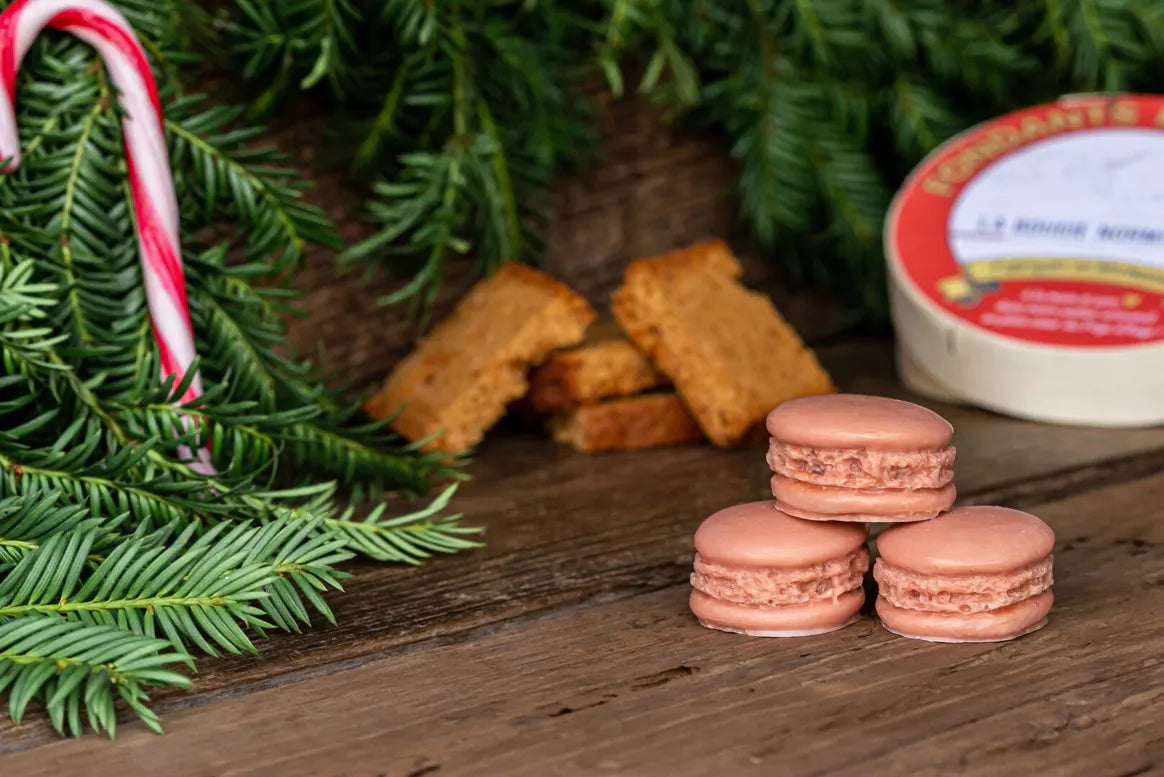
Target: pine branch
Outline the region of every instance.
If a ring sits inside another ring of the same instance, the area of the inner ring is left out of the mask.
[[[451,553],[478,546],[477,542],[466,537],[480,533],[479,529],[459,526],[459,515],[438,516],[446,507],[456,488],[450,486],[428,506],[415,512],[393,518],[383,519],[384,506],[380,505],[361,520],[354,519],[354,510],[350,508],[337,518],[326,519],[328,527],[346,537],[349,547],[376,560],[416,564],[436,553]]]
[[[104,459],[71,471],[66,467],[78,465],[75,461],[43,461],[49,457],[25,454],[21,461],[0,452],[0,494],[28,496],[37,493],[60,493],[76,504],[89,505],[103,515],[114,516],[127,513],[136,521],[150,527],[172,521],[190,522],[215,512],[224,513],[230,506],[191,498],[207,491],[206,485],[197,482],[181,483],[159,478],[145,481],[106,475],[105,464],[125,464],[127,456]]]
[[[414,0],[331,4],[245,0],[225,27],[243,56],[242,72],[274,84],[257,98],[264,110],[298,84],[306,89],[327,80],[332,96],[346,103],[353,132],[351,168],[363,174],[380,172],[368,210],[375,234],[344,254],[347,266],[369,262],[389,269],[403,284],[383,302],[412,301],[418,310],[434,299],[449,258],[473,251],[483,272],[504,260],[538,261],[545,215],[536,200],[554,174],[593,151],[595,144],[588,106],[571,88],[581,72],[573,50],[587,22],[552,6],[508,0],[493,5],[456,1],[437,5]]]
[[[328,473],[353,489],[351,495],[354,501],[383,499],[386,490],[396,489],[412,494],[422,493],[428,476],[436,476],[445,479],[461,479],[465,476],[458,469],[464,462],[441,453],[421,453],[418,446],[407,443],[388,431],[379,423],[362,423],[352,420],[359,411],[355,405],[343,410],[292,426],[279,433],[279,439],[285,446],[286,456],[294,467],[302,469],[312,466],[319,471]]]
[[[88,512],[83,508],[75,505],[62,504],[59,494],[43,494],[34,493],[27,497],[8,497],[0,500],[0,569],[19,562],[40,547],[41,542],[56,535],[62,535],[94,529],[99,523],[90,519]],[[100,535],[95,532],[95,546],[100,549],[103,545]]]
[[[964,124],[943,96],[926,85],[912,82],[908,77],[898,76],[887,99],[889,110],[894,119],[895,142],[900,153],[910,156],[922,156],[937,147],[939,143],[956,133]]]
[[[21,723],[30,702],[37,698],[42,701],[55,728],[61,733],[82,734],[84,721],[92,731],[105,730],[112,736],[116,730],[115,699],[123,700],[152,730],[161,731],[157,716],[146,706],[148,686],[189,687],[188,678],[166,667],[177,665],[193,666],[189,656],[172,648],[165,640],[143,636],[115,627],[65,620],[51,616],[29,616],[0,623],[0,692],[7,690],[9,697],[9,714],[15,723]]]
[[[7,244],[0,244],[0,253],[6,260],[0,267],[0,352],[7,373],[29,377],[59,370],[59,364],[50,358],[54,347],[68,339],[68,334],[57,334],[51,327],[43,325],[49,312],[57,303],[55,296],[59,286],[49,283],[37,282],[34,278],[35,266],[32,260],[25,260],[13,265]]]
[[[179,98],[167,113],[166,129],[171,141],[172,160],[175,167],[189,170],[182,193],[185,213],[200,212],[200,218],[209,221],[220,218],[236,223],[246,237],[245,248],[247,260],[272,262],[272,269],[281,272],[296,268],[301,260],[305,246],[312,243],[337,248],[340,244],[325,216],[302,199],[306,186],[296,171],[283,166],[286,156],[270,148],[253,148],[252,143],[261,133],[261,127],[238,126],[244,111],[240,108],[220,105],[206,107],[206,97],[197,95]]]
[[[614,96],[621,97],[625,92],[622,59],[639,51],[650,51],[650,56],[639,55],[647,62],[638,85],[638,92],[654,95],[660,102],[671,101],[682,107],[689,107],[699,103],[701,86],[698,68],[681,45],[679,31],[684,25],[684,9],[675,0],[613,0],[601,25],[596,31],[597,43],[596,62]]]
[[[1144,39],[1146,35],[1141,31],[1142,11],[1151,7],[1134,0],[1048,0],[1045,4],[1045,15],[1040,32],[1052,41],[1062,64],[1070,67],[1071,81],[1089,88],[1110,91],[1127,89],[1133,72],[1146,63],[1142,58],[1160,50]]]
[[[209,654],[257,652],[244,628],[261,633],[277,624],[264,619],[263,601],[272,597],[272,586],[285,578],[297,585],[276,587],[272,610],[280,627],[289,630],[311,622],[301,599],[290,596],[298,588],[310,592],[309,603],[331,621],[331,611],[318,592],[339,586],[339,576],[330,568],[352,555],[341,550],[343,539],[320,532],[319,522],[301,522],[297,525],[274,523],[261,527],[220,524],[197,536],[193,525],[174,537],[171,529],[124,540],[90,572],[86,563],[98,534],[92,530],[52,535],[30,552],[0,583],[0,621],[32,615],[54,615],[118,627],[149,636],[163,635],[174,645],[184,650],[187,642]]]
[[[245,57],[242,70],[247,79],[260,79],[273,73],[277,75],[257,99],[252,110],[257,115],[263,115],[290,92],[300,88],[310,88],[325,80],[336,93],[343,94],[351,82],[348,55],[355,47],[355,30],[362,20],[355,3],[350,0],[237,0],[237,16],[227,21],[226,28],[232,36],[232,50]]]
[[[190,663],[185,647],[204,653],[254,651],[257,637],[272,629],[297,631],[317,618],[333,618],[325,597],[345,575],[336,568],[362,546],[378,557],[415,563],[430,553],[472,545],[456,516],[442,516],[448,497],[415,515],[389,520],[388,489],[424,492],[429,478],[449,475],[448,466],[357,420],[354,402],[326,384],[325,371],[280,352],[287,335],[282,317],[294,311],[286,284],[309,244],[335,245],[331,225],[303,196],[304,186],[276,152],[255,146],[261,131],[245,123],[242,112],[184,93],[175,79],[193,60],[188,47],[206,31],[188,0],[123,0],[120,4],[143,33],[159,77],[181,210],[188,288],[206,391],[194,402],[176,405],[191,378],[159,380],[159,360],[142,287],[116,95],[88,47],[68,36],[46,35],[35,41],[22,66],[15,100],[23,157],[19,170],[0,177],[0,601],[0,692],[6,691],[17,719],[38,700],[58,730],[114,729],[113,701],[119,698],[156,729],[145,695],[147,686],[188,684],[170,665]],[[355,491],[381,499],[367,522],[337,510],[336,475]],[[218,473],[208,478],[191,471],[180,452],[209,441]],[[225,235],[225,243],[207,248],[205,234]]]

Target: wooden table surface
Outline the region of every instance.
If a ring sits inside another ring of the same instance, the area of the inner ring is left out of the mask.
[[[831,635],[785,640],[752,639],[701,629],[686,610],[692,534],[705,515],[733,503],[765,498],[768,477],[761,444],[733,452],[698,446],[600,456],[581,456],[534,437],[496,434],[483,446],[456,506],[488,527],[488,547],[413,570],[360,564],[345,593],[332,598],[340,625],[265,641],[260,658],[203,659],[194,690],[157,696],[167,735],[159,738],[135,723],[123,727],[115,744],[96,737],[60,742],[36,716],[19,728],[0,724],[0,775],[111,775],[341,777],[488,775],[991,775],[1135,775],[1164,773],[1164,430],[1075,429],[1026,423],[974,410],[933,405],[957,426],[957,479],[962,503],[996,503],[1029,509],[1057,531],[1055,605],[1048,628],[1009,644],[941,645],[898,639],[870,618]],[[824,347],[823,357],[847,390],[900,395],[883,342]]]

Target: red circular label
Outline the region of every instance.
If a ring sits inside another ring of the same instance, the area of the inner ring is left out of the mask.
[[[946,312],[987,331],[1024,341],[1073,346],[1121,346],[1164,340],[1164,97],[1139,95],[1073,97],[1017,112],[971,129],[940,147],[911,174],[891,209],[887,225],[887,250],[917,292]]]

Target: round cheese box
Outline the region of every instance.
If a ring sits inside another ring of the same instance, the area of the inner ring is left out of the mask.
[[[1093,425],[1148,425],[1164,423],[1164,97],[1143,95],[1079,95],[1016,112],[968,130],[933,152],[912,174],[897,195],[887,217],[885,238],[900,376],[912,390],[937,399],[970,403],[1015,416],[1050,422]]]

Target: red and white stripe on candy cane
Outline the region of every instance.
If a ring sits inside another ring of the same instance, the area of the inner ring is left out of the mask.
[[[120,12],[102,0],[17,0],[0,15],[0,159],[10,159],[9,171],[21,162],[14,102],[17,71],[26,53],[43,28],[67,31],[92,46],[102,58],[111,79],[118,89],[124,114],[122,122],[130,187],[135,211],[143,280],[152,324],[161,359],[162,377],[185,377],[196,356],[181,259],[178,212],[156,83],[143,49],[132,28]],[[187,402],[202,394],[201,378],[195,374],[180,401]],[[191,467],[197,471],[212,474],[208,451],[201,449]]]

